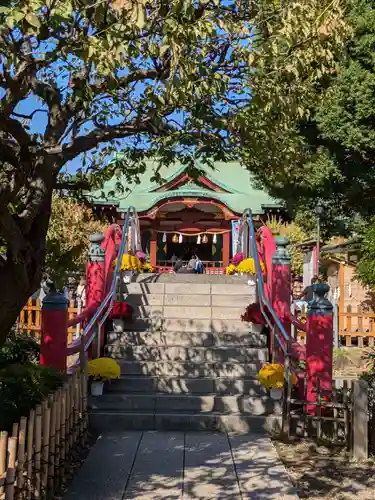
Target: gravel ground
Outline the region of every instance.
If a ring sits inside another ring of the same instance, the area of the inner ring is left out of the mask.
[[[293,483],[301,499],[320,500],[345,500],[349,499],[366,500],[375,500],[375,468],[374,461],[370,460],[365,463],[357,463],[351,462],[347,452],[341,448],[330,448],[319,446],[312,442],[306,441],[283,443],[276,441],[274,443]]]

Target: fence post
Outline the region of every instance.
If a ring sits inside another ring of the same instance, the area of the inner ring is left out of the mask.
[[[306,350],[307,384],[307,402],[316,402],[317,398],[317,380],[319,377],[322,393],[332,393],[333,347],[333,307],[330,301],[325,297],[330,287],[326,284],[316,284],[311,286],[313,287],[314,297],[313,301],[309,303],[307,321]],[[310,414],[315,414],[315,407],[310,405],[307,408]]]
[[[67,368],[68,312],[68,301],[62,293],[59,293],[53,288],[44,298],[42,302],[41,321],[41,335],[40,358],[40,364],[54,368],[59,371],[65,372]]]
[[[353,384],[353,394],[352,417],[352,459],[358,461],[368,459],[368,385],[366,381],[362,380],[356,380]]]
[[[86,265],[86,307],[88,308],[99,305],[103,299],[105,288],[105,267],[104,263],[105,259],[105,251],[101,246],[104,239],[104,233],[94,233],[90,235],[89,239],[91,243],[88,255],[88,261]]]
[[[334,306],[334,314],[333,318],[334,324],[334,346],[335,348],[339,348],[340,344],[339,319],[339,307],[337,303],[335,303]]]
[[[275,241],[277,248],[275,253],[272,258],[272,278],[271,289],[272,305],[277,316],[280,320],[288,334],[290,335],[291,331],[291,326],[290,321],[286,318],[289,318],[291,306],[291,260],[288,252],[286,248],[289,243],[288,239],[284,237],[276,237]],[[280,351],[277,361],[283,362],[284,355]],[[274,346],[271,345],[271,353]]]

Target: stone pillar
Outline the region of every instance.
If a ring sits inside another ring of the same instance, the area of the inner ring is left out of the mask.
[[[319,378],[321,390],[328,395],[332,392],[333,352],[333,306],[326,297],[330,287],[326,284],[313,284],[314,298],[308,307],[307,328],[306,355],[307,383],[307,402],[314,402],[317,400],[316,385]],[[315,414],[315,407],[308,406],[309,413]]]
[[[223,233],[223,266],[225,267],[229,266],[230,260],[230,232],[225,232],[227,233]]]
[[[41,325],[40,364],[45,366],[52,367],[61,372],[65,372],[67,368],[68,312],[68,301],[62,293],[57,293],[54,286],[52,290],[45,296],[42,302]]]
[[[272,276],[271,291],[272,305],[277,316],[280,320],[288,334],[291,335],[291,327],[289,319],[291,305],[291,262],[290,257],[286,248],[289,243],[288,239],[284,237],[276,237],[275,242],[277,247],[276,252],[273,256],[272,261]],[[283,353],[279,349],[279,354],[277,358],[278,362],[283,362]],[[277,349],[277,346],[271,346],[271,349]]]
[[[150,262],[151,266],[155,267],[157,264],[157,235],[156,231],[152,230],[150,232]]]
[[[103,300],[105,291],[105,251],[101,246],[104,239],[104,233],[93,233],[89,238],[91,244],[88,255],[88,260],[86,266],[86,308],[91,309],[97,308]]]

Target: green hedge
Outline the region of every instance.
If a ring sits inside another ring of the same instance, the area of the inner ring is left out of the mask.
[[[17,337],[7,341],[0,349],[0,430],[5,430],[10,431],[14,422],[18,422],[22,416],[28,416],[31,409],[35,408],[43,399],[64,383],[64,375],[51,368],[44,367],[39,365],[39,344],[32,339],[25,337]]]

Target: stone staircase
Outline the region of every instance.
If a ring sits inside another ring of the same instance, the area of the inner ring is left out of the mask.
[[[141,430],[219,430],[244,433],[252,431],[279,429],[281,409],[278,403],[270,399],[255,377],[259,369],[268,359],[266,340],[257,327],[242,322],[240,318],[246,306],[255,301],[255,291],[243,278],[214,275],[144,275],[137,282],[122,286],[124,297],[135,309],[135,319],[129,327],[120,320],[114,321],[113,330],[107,334],[106,355],[115,358],[121,365],[121,378],[111,383],[103,396],[90,399],[90,421],[96,431],[136,429]]]

